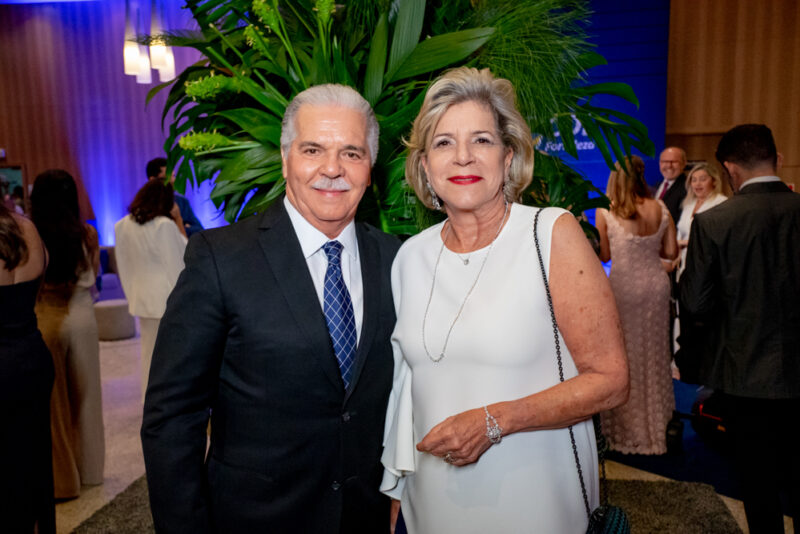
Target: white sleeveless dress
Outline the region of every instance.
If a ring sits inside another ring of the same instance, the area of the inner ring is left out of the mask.
[[[385,473],[381,491],[402,501],[402,511],[410,534],[491,532],[514,533],[583,533],[588,524],[568,429],[522,432],[502,437],[502,442],[489,448],[474,465],[454,468],[436,457],[416,451],[415,445],[437,424],[452,415],[492,403],[521,398],[559,384],[552,324],[532,232],[536,208],[513,204],[508,221],[495,242],[482,273],[451,334],[444,358],[438,364],[429,359],[422,344],[422,325],[437,257],[442,251],[426,326],[426,341],[432,356],[439,355],[450,325],[478,273],[489,247],[461,256],[441,246],[441,223],[409,239],[401,248],[392,267],[392,282],[398,321],[392,337],[395,357],[395,379],[387,414],[383,459]],[[573,426],[591,508],[598,505],[597,459],[593,426],[590,420]],[[548,207],[540,215],[539,236],[545,267],[549,269],[551,232],[555,220],[567,211]],[[578,374],[564,339],[560,339],[565,380]]]

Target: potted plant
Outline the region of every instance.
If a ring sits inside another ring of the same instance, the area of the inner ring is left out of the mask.
[[[312,85],[329,82],[346,84],[357,88],[373,106],[380,125],[380,147],[371,185],[359,208],[359,215],[390,234],[414,234],[436,217],[418,203],[404,180],[405,151],[402,141],[418,111],[429,83],[445,69],[463,65],[486,67],[515,84],[519,107],[537,136],[549,140],[559,133],[566,152],[578,157],[571,126],[577,118],[611,167],[634,147],[648,155],[655,151],[644,124],[629,115],[591,103],[597,94],[611,94],[639,105],[630,87],[620,83],[588,84],[585,71],[604,62],[588,42],[583,28],[590,12],[582,0],[352,0],[339,5],[330,0],[188,0],[187,5],[201,30],[174,32],[157,37],[174,46],[190,46],[200,51],[204,58],[179,74],[174,80],[154,88],[148,97],[169,88],[161,125],[170,123],[165,149],[179,189],[189,182],[214,181],[211,198],[229,222],[263,211],[284,192],[279,144],[281,120],[287,103],[295,94]],[[578,216],[585,210],[609,204],[603,193],[561,159],[537,150],[534,180],[522,199],[525,203],[566,207]],[[597,232],[585,222],[586,233]]]

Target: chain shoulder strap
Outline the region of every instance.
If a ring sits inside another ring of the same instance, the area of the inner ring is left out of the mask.
[[[540,246],[538,235],[538,230],[539,216],[544,208],[540,208],[535,215],[533,229],[534,239],[540,268],[545,288],[547,300],[552,321],[558,369],[560,382],[564,382],[563,364],[560,347],[560,342],[558,334],[558,328],[555,316],[549,284],[546,273]],[[568,428],[573,452],[579,478],[582,494],[587,516],[591,517],[591,510],[589,504],[582,468],[580,462],[572,424]]]

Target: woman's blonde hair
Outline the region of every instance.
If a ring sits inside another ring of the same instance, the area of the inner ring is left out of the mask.
[[[687,194],[682,203],[684,207],[695,201],[697,198],[691,186],[691,182],[693,175],[700,171],[705,171],[711,177],[713,188],[709,196],[709,199],[719,195],[730,197],[732,193],[729,186],[722,176],[722,172],[718,166],[712,162],[701,162],[692,167],[687,176],[685,183]]]
[[[617,161],[615,170],[610,172],[607,188],[607,195],[611,202],[610,211],[619,217],[625,219],[633,218],[636,214],[636,206],[638,199],[650,197],[644,177],[644,161],[638,156],[634,155],[625,158],[625,169]]]
[[[513,151],[512,161],[503,188],[506,200],[510,202],[517,201],[532,179],[534,163],[534,146],[530,129],[517,108],[513,85],[508,80],[494,77],[488,69],[461,67],[446,72],[433,83],[428,90],[419,113],[414,122],[409,140],[405,143],[409,150],[406,162],[406,178],[420,200],[428,209],[433,209],[432,196],[427,186],[428,178],[422,165],[422,160],[430,143],[436,126],[443,115],[451,106],[470,101],[485,105],[494,115],[496,125],[504,146]]]

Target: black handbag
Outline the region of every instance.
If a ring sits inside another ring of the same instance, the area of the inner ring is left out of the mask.
[[[586,534],[630,534],[631,528],[627,516],[622,508],[608,504],[608,492],[605,468],[605,454],[607,447],[602,431],[599,416],[595,415],[593,419],[598,442],[597,446],[599,463],[601,468],[601,505],[593,511],[591,511],[572,426],[568,427],[570,439],[578,473],[585,508],[589,521]],[[564,382],[563,366],[558,335],[558,326],[555,317],[551,294],[538,239],[538,227],[539,217],[543,208],[540,208],[535,215],[533,231],[535,244],[553,326],[558,368],[560,381]]]

